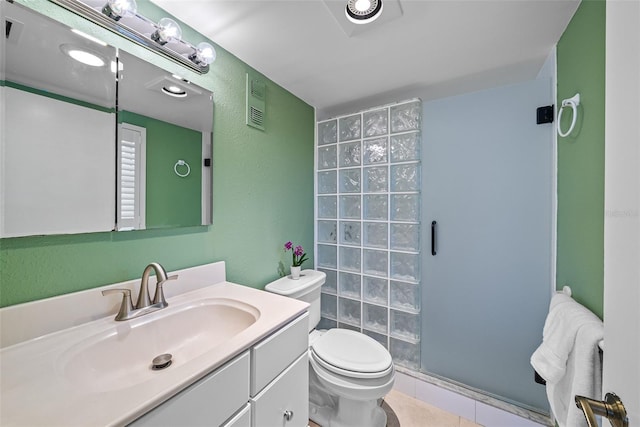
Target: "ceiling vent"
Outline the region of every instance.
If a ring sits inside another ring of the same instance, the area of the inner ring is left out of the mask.
[[[266,85],[264,81],[247,73],[246,78],[246,124],[253,127],[265,131]]]

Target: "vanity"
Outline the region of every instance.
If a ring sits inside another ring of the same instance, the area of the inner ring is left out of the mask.
[[[269,426],[306,426],[308,422],[308,304],[226,281],[224,261],[172,272],[179,277],[164,286],[168,307],[127,321],[114,321],[120,299],[111,295],[103,296],[101,291],[126,288],[137,294],[138,280],[121,283],[0,309],[0,424],[4,426],[35,425],[85,425],[182,426],[209,425],[230,427]],[[153,366],[155,356],[171,353],[171,364]]]

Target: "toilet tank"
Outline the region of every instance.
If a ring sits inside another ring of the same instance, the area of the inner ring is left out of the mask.
[[[313,330],[320,321],[320,311],[321,287],[325,282],[327,275],[323,272],[309,269],[301,271],[300,278],[295,280],[290,278],[292,276],[285,276],[266,285],[265,288],[266,291],[304,301],[310,304],[309,313],[309,331]]]

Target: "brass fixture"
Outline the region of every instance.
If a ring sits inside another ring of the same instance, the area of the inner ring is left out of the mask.
[[[604,401],[598,401],[582,396],[575,395],[576,406],[582,410],[588,423],[589,427],[599,427],[595,415],[606,417],[613,427],[628,427],[629,423],[626,410],[620,398],[615,393],[606,393]]]

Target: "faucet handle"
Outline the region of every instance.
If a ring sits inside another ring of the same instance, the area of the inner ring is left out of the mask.
[[[168,304],[165,299],[163,291],[163,285],[167,282],[171,280],[177,280],[179,275],[173,275],[164,280],[157,282],[156,287],[155,294],[153,299],[152,304],[156,304],[160,303],[161,307],[165,307],[169,305]]]
[[[131,297],[131,291],[128,289],[111,289],[107,290],[103,290],[102,293],[103,296],[119,293],[122,293],[122,301],[118,312],[115,318],[116,321],[124,320],[128,319],[133,308]]]

